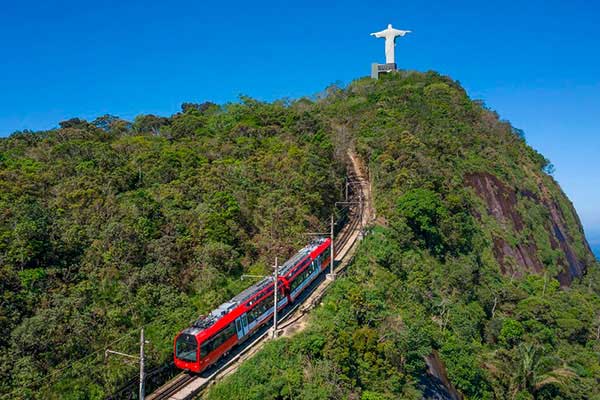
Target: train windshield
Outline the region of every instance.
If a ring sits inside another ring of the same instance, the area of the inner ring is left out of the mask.
[[[191,362],[197,361],[197,343],[196,338],[192,335],[186,334],[184,333],[179,336],[176,341],[176,357],[179,359]]]

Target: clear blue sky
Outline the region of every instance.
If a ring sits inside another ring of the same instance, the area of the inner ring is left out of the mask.
[[[592,1],[433,1],[343,1],[266,2],[254,1],[145,1],[19,1],[3,2],[0,13],[0,137],[22,129],[46,129],[56,126],[59,121],[76,116],[88,119],[107,113],[130,119],[140,113],[173,114],[183,101],[234,101],[240,93],[265,100],[314,94],[335,81],[347,82],[368,74],[371,61],[384,62],[383,40],[370,37],[368,33],[385,28],[388,23],[415,32],[399,40],[396,52],[400,68],[440,71],[460,81],[474,98],[479,98],[527,133],[527,141],[551,160],[556,166],[555,176],[578,209],[591,241],[600,245],[600,141],[598,115],[600,108],[600,36],[598,24],[600,5]]]

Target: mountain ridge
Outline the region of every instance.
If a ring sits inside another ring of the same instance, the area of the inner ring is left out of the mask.
[[[347,276],[339,280],[313,317],[307,331],[292,340],[276,341],[210,392],[210,399],[301,398],[355,398],[359,399],[426,398],[585,398],[593,392],[599,369],[591,354],[598,349],[596,331],[600,324],[594,310],[599,308],[598,269],[574,208],[550,174],[549,161],[525,143],[524,135],[479,103],[470,100],[458,83],[434,73],[398,72],[377,81],[362,78],[343,88],[331,87],[319,107],[330,118],[335,143],[352,143],[369,168],[378,219],[360,247]]]
[[[306,239],[304,232],[323,232],[335,202],[343,199],[346,155],[353,148],[368,169],[378,219],[361,244],[347,275],[336,282],[301,334],[272,342],[208,394],[213,399],[348,398],[364,399],[421,398],[429,392],[427,356],[440,361],[440,376],[465,398],[547,399],[559,396],[576,399],[598,394],[600,367],[597,360],[600,299],[600,274],[574,208],[551,175],[549,161],[527,144],[523,134],[479,102],[471,100],[460,84],[440,74],[399,71],[376,80],[361,78],[344,87],[329,86],[320,97],[264,103],[247,97],[227,105],[184,103],[180,112],[168,117],[140,114],[132,123],[107,114],[91,122],[78,119],[63,121],[57,129],[37,133],[21,132],[0,141],[0,267],[3,288],[0,312],[0,391],[27,398],[101,398],[137,374],[133,366],[103,362],[101,353],[108,344],[120,339],[120,352],[135,352],[138,327],[145,324],[150,341],[148,366],[160,365],[171,357],[173,335],[193,319],[243,289],[241,273],[266,274],[274,255],[288,255]]]

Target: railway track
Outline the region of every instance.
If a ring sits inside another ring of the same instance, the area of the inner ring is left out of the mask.
[[[152,399],[159,400],[168,399],[195,380],[199,378],[198,376],[194,376],[186,373],[181,373],[175,377],[172,381],[160,388],[152,394]]]
[[[203,374],[197,375],[181,373],[153,393],[147,396],[147,400],[188,400],[195,397],[217,379],[228,375],[234,372],[242,361],[250,357],[261,348],[260,344],[264,342],[270,330],[266,328],[238,348],[236,354],[226,358]],[[354,207],[349,207],[349,220],[340,232],[335,240],[334,274],[342,274],[350,259],[353,254],[354,244],[362,235],[362,228],[371,220],[370,205],[366,203],[371,200],[368,182],[361,171],[355,156],[350,153],[354,174],[349,175],[355,184],[353,192],[359,199],[354,199],[353,203],[359,203]],[[313,287],[308,290],[306,296],[285,313],[281,318],[278,331],[284,332],[299,321],[307,316],[308,311],[318,305],[329,287],[330,280],[324,279],[315,282]]]

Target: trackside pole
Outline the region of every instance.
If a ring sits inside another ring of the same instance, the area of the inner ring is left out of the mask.
[[[144,364],[145,360],[144,353],[144,346],[145,342],[144,333],[144,329],[142,326],[140,337],[140,375],[139,398],[140,400],[144,400],[145,396],[145,377]]]
[[[273,323],[272,338],[276,338],[277,337],[278,321],[277,311],[278,295],[278,259],[279,258],[275,257],[275,267],[274,265],[275,270],[274,295],[274,310]]]
[[[327,278],[333,280],[335,279],[334,266],[334,258],[335,260],[334,251],[334,216],[335,215],[331,214],[330,227],[330,236],[331,240],[330,247],[330,272],[331,273],[327,274]]]
[[[347,177],[346,177],[345,194],[345,201],[348,201],[348,190],[349,182]]]
[[[145,396],[145,370],[144,362],[145,364],[144,347],[145,343],[146,343],[144,335],[144,328],[142,327],[140,335],[140,351],[139,356],[131,355],[124,353],[107,349],[105,351],[105,361],[110,354],[118,355],[123,357],[135,359],[139,359],[140,371],[139,396],[139,400],[144,400]]]

